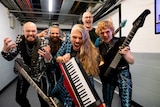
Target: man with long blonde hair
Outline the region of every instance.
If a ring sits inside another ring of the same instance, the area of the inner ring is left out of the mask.
[[[89,78],[93,87],[94,87],[94,83],[93,76],[98,76],[99,74],[99,69],[98,65],[100,61],[100,57],[99,53],[97,49],[93,44],[90,39],[88,31],[85,28],[82,24],[78,24],[74,25],[71,31],[70,39],[68,43],[72,44],[71,45],[71,50],[70,54],[65,54],[67,48],[65,47],[61,47],[57,53],[57,56],[56,61],[59,62],[64,62],[64,63],[68,62],[71,58],[72,57],[77,57],[81,63]],[[68,104],[73,104],[71,105],[66,105],[68,106],[72,106],[74,107],[73,100],[70,96],[66,89],[65,88],[63,82],[63,74],[62,77],[58,82],[57,86],[55,86],[55,87],[52,91],[53,96],[56,95],[57,91],[58,90],[62,92],[58,92],[59,94],[59,96],[64,96],[62,97],[61,97],[64,102],[64,104],[66,104],[65,101],[68,101]],[[64,91],[61,91],[62,90]]]
[[[70,58],[73,57],[77,56],[88,75],[95,76],[97,76],[99,72],[98,67],[99,60],[98,62],[99,55],[98,51],[93,44],[90,39],[89,34],[88,32],[82,24],[78,24],[74,25],[71,31],[70,39],[72,46],[72,53],[71,51],[70,55],[62,55],[65,54],[61,51],[65,51],[65,48],[59,50],[59,53],[61,53],[61,57],[60,54],[57,58],[57,62],[61,62],[62,61],[66,62],[69,61]],[[93,66],[94,65],[96,66]]]

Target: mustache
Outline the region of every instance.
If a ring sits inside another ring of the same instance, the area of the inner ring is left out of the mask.
[[[59,40],[61,38],[59,37],[50,37],[52,41],[53,40],[55,39]]]
[[[34,35],[29,35],[25,36],[28,38],[31,37],[36,38],[36,36]]]

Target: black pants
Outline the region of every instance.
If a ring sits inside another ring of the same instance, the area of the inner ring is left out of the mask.
[[[25,79],[20,75],[19,75],[17,84],[16,93],[16,100],[18,104],[22,107],[31,107],[31,106],[26,96],[27,94],[28,89],[30,85],[26,79]],[[44,93],[47,92],[47,85],[44,77],[42,77],[42,80],[36,84],[42,89],[42,90]],[[39,94],[38,97],[39,98],[41,107],[49,107],[47,103],[43,100]]]

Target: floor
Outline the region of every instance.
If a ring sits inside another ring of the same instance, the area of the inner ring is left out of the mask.
[[[21,107],[16,103],[15,99],[16,85],[17,80],[16,82],[16,80],[4,91],[2,91],[4,92],[0,94],[0,107]],[[29,89],[27,96],[29,100],[32,107],[40,107],[39,101],[37,95],[37,94],[33,87],[31,86]],[[95,80],[95,87],[97,92],[101,99],[102,99],[101,86],[100,82],[96,79]],[[114,98],[112,103],[112,107],[120,107],[120,104],[119,97],[115,92]],[[131,107],[135,107],[137,106],[133,106]]]

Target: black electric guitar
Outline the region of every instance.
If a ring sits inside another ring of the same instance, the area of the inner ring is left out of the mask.
[[[14,68],[15,66],[14,70],[15,68],[21,75],[22,73],[22,75],[35,89],[42,98],[48,103],[49,107],[58,107],[54,100],[53,101],[52,97],[47,97],[44,93],[32,79],[28,74],[25,69],[26,68],[23,64],[23,60],[21,58],[17,58],[15,61],[15,65]]]
[[[133,26],[129,34],[124,41],[121,46],[123,49],[125,46],[129,46],[130,43],[138,29],[143,26],[145,19],[148,14],[150,14],[150,10],[147,9],[142,13],[141,14],[133,23]],[[111,71],[111,70],[116,69],[116,68],[122,57],[119,53],[118,51],[116,55],[107,69],[104,75],[104,76],[108,77],[106,76],[110,76],[109,75]]]

